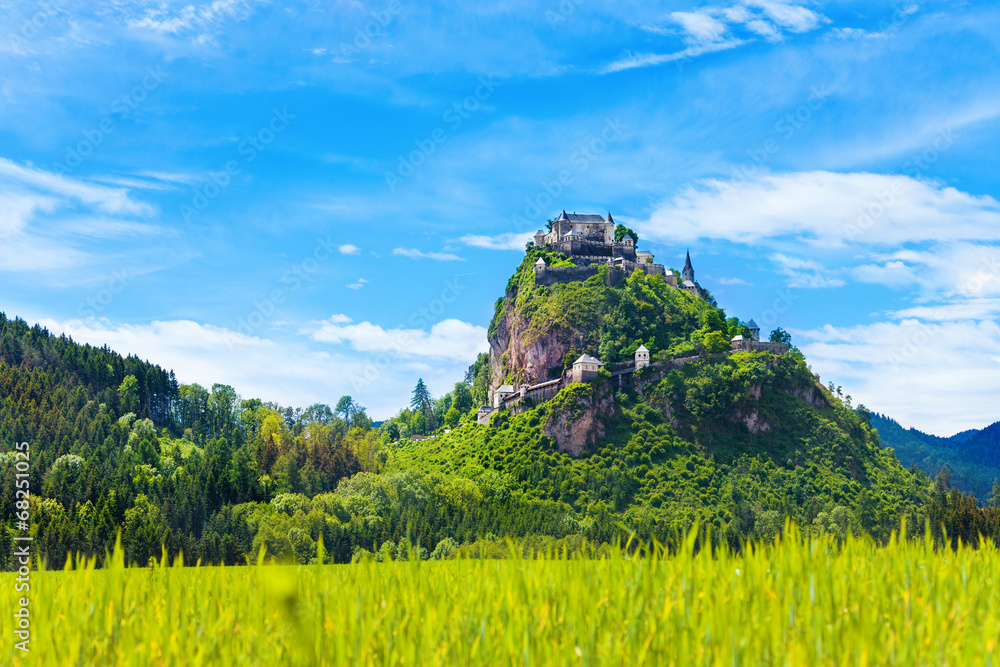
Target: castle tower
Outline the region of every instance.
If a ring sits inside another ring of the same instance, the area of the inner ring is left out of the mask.
[[[760,341],[759,334],[760,330],[758,326],[753,319],[750,319],[747,325],[750,331],[751,339],[754,341]]]
[[[545,261],[541,257],[534,263],[534,272],[536,280],[537,281],[545,275],[546,267]]]
[[[536,247],[540,247],[544,245],[545,232],[539,229],[534,236],[534,243]]]
[[[686,255],[686,259],[685,264],[682,271],[682,281],[689,281],[693,283],[695,282],[694,277],[694,272],[690,257],[689,250]]]
[[[636,370],[650,366],[650,351],[643,345],[640,346],[635,353],[635,366]]]

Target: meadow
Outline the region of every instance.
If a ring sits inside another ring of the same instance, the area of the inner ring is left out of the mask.
[[[1000,663],[1000,555],[994,545],[936,552],[929,542],[894,541],[882,548],[867,540],[849,539],[837,549],[822,541],[792,540],[741,554],[694,552],[690,537],[684,550],[672,556],[633,558],[616,555],[603,560],[537,559],[368,562],[350,565],[209,567],[125,567],[119,552],[109,567],[31,572],[31,654],[11,650],[11,616],[5,614],[3,655],[14,653],[14,665],[451,665],[474,664],[499,665],[992,665]],[[5,573],[0,580],[5,600],[12,602],[14,575]]]

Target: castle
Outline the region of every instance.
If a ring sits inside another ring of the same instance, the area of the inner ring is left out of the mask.
[[[704,296],[702,289],[694,279],[694,270],[688,253],[679,285],[676,274],[655,262],[653,253],[636,249],[635,239],[627,234],[616,241],[616,224],[610,212],[604,217],[598,215],[569,213],[564,210],[552,223],[549,233],[538,230],[534,236],[534,246],[559,252],[569,257],[576,267],[548,267],[541,258],[536,263],[534,269],[537,284],[546,284],[584,280],[598,273],[603,266],[611,267],[607,278],[611,284],[617,284],[638,268],[648,275],[658,275],[668,284],[700,297]]]
[[[616,224],[610,213],[605,218],[599,215],[569,214],[564,211],[554,220],[548,233],[540,230],[534,235],[534,246],[564,253],[577,267],[549,267],[540,257],[534,265],[535,282],[539,284],[563,283],[584,280],[598,274],[603,267],[609,267],[608,284],[618,284],[637,268],[649,275],[660,275],[667,284],[704,299],[707,295],[696,281],[689,251],[678,283],[677,275],[656,263],[652,252],[636,250],[634,238],[627,234],[619,240],[615,240]],[[606,365],[596,358],[584,353],[562,377],[533,385],[523,384],[516,388],[508,384],[501,385],[491,392],[491,404],[480,408],[477,415],[479,424],[487,424],[495,411],[519,412],[527,405],[549,400],[569,383],[592,381]],[[751,337],[735,336],[731,341],[731,351],[765,351],[782,355],[790,349],[789,343],[760,342],[758,326],[752,319],[747,323]],[[612,377],[630,374],[651,366],[663,366],[658,363],[651,363],[650,352],[644,345],[635,350],[634,359],[623,368],[611,373]],[[684,364],[697,356],[664,362],[669,365]]]

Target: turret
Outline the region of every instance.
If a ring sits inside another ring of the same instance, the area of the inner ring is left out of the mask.
[[[689,281],[693,283],[695,282],[694,277],[694,270],[691,262],[689,250],[686,255],[686,259],[685,264],[682,271],[682,281]]]
[[[759,327],[752,318],[747,324],[750,331],[751,339],[755,341],[759,341]]]

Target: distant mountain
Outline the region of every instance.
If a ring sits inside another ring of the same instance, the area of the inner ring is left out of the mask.
[[[993,480],[1000,477],[1000,421],[982,429],[966,430],[948,438],[940,437],[924,433],[916,429],[905,429],[896,421],[884,415],[873,413],[871,423],[877,430],[885,447],[892,447],[898,459],[904,466],[917,468],[933,478],[946,463],[951,473],[952,485],[964,491],[973,493],[980,502],[984,502],[991,492]]]

